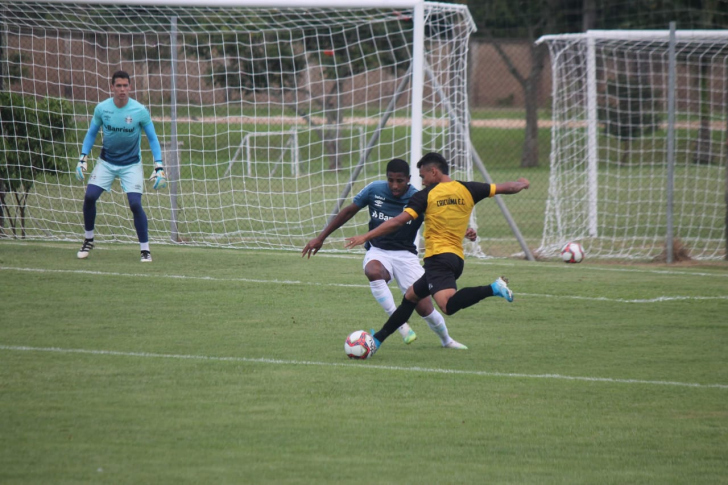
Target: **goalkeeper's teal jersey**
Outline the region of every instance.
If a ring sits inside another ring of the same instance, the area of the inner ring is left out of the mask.
[[[122,166],[135,164],[141,162],[141,135],[143,127],[152,122],[149,112],[142,104],[130,98],[123,108],[117,108],[112,97],[98,104],[94,111],[92,122],[103,129],[103,143],[100,158],[109,163]]]

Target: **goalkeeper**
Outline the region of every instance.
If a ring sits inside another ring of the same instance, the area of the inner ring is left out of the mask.
[[[77,179],[83,182],[87,166],[87,159],[90,154],[99,130],[103,128],[103,137],[101,153],[90,176],[84,199],[83,210],[85,235],[83,245],[76,255],[80,259],[86,259],[94,246],[94,232],[96,213],[96,202],[103,192],[109,190],[114,180],[119,177],[123,189],[127,196],[141,250],[141,262],[152,262],[148,238],[148,221],[141,202],[144,186],[144,178],[141,155],[141,134],[142,128],[147,137],[154,160],[154,170],[150,179],[155,190],[162,189],[168,185],[163,167],[161,148],[148,110],[140,103],[128,96],[131,89],[129,74],[124,71],[116,71],[111,78],[111,86],[113,97],[102,102],[97,105],[82,147],[81,154],[75,173]]]

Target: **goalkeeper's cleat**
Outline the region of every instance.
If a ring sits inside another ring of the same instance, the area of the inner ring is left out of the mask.
[[[375,337],[375,333],[374,329],[370,329],[370,334],[374,343],[374,347],[371,350],[371,356],[373,356],[377,351],[381,344],[381,342]]]
[[[82,247],[77,253],[77,259],[85,259],[89,256],[89,252],[94,248],[94,242],[93,238],[91,239],[84,239]]]
[[[151,253],[149,250],[141,250],[141,262],[152,262],[152,258]]]
[[[511,289],[507,285],[509,280],[501,275],[495,282],[490,285],[493,290],[494,296],[499,296],[505,299],[509,302],[513,302],[513,293]]]
[[[415,341],[417,337],[416,333],[410,328],[405,336],[403,336],[403,340],[406,345],[408,345]]]
[[[444,345],[443,344],[443,348],[453,349],[460,350],[468,350],[468,347],[454,340],[451,340],[448,344]]]

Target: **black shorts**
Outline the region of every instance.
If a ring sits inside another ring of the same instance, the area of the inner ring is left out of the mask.
[[[446,289],[457,289],[456,280],[461,276],[464,266],[464,260],[455,254],[451,253],[442,253],[424,259],[424,268],[425,274],[413,284],[413,289],[415,293],[420,299]]]

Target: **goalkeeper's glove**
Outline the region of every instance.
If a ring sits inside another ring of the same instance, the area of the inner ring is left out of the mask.
[[[156,190],[163,189],[167,187],[167,182],[166,175],[164,171],[162,162],[156,161],[154,163],[155,168],[149,180],[154,182],[153,189]]]
[[[87,171],[87,155],[82,154],[78,162],[75,171],[75,175],[78,181],[84,181],[85,172]]]

